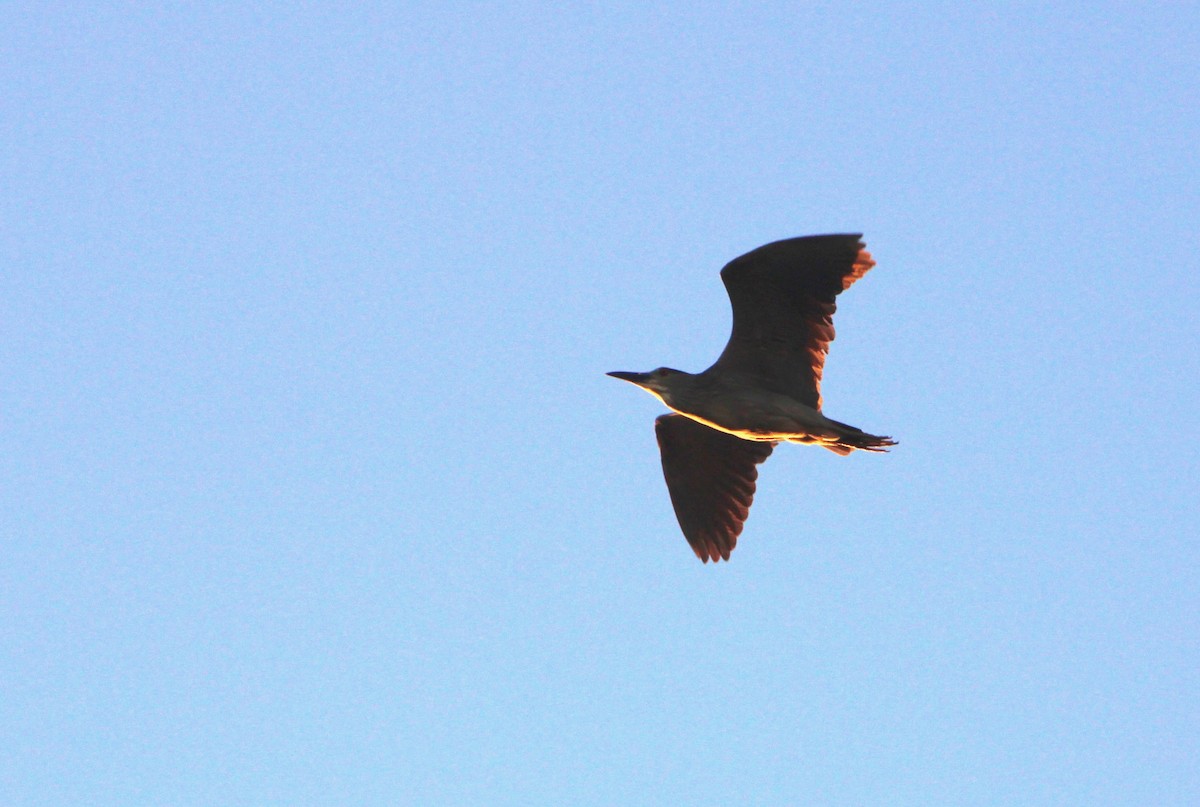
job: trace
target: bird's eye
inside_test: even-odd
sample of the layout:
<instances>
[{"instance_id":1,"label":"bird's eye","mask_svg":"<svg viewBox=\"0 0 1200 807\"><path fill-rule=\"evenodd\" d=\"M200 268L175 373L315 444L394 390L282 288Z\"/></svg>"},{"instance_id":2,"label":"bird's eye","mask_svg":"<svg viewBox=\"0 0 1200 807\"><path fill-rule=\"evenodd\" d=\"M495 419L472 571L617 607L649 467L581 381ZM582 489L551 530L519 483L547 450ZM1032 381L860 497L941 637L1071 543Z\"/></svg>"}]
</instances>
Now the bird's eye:
<instances>
[{"instance_id":1,"label":"bird's eye","mask_svg":"<svg viewBox=\"0 0 1200 807\"><path fill-rule=\"evenodd\" d=\"M665 377L668 373L667 368L660 368L654 372L657 377Z\"/></svg>"}]
</instances>

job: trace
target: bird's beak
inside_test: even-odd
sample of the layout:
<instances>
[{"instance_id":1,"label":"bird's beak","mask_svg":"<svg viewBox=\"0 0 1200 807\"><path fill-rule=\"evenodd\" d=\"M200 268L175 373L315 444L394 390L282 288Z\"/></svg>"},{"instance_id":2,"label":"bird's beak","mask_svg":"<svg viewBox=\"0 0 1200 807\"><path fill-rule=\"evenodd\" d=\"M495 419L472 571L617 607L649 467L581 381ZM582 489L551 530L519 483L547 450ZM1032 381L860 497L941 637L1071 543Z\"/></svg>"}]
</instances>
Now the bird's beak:
<instances>
[{"instance_id":1,"label":"bird's beak","mask_svg":"<svg viewBox=\"0 0 1200 807\"><path fill-rule=\"evenodd\" d=\"M645 381L650 377L650 373L644 373L621 371L613 371L606 374L609 376L635 384L639 386L644 386Z\"/></svg>"}]
</instances>

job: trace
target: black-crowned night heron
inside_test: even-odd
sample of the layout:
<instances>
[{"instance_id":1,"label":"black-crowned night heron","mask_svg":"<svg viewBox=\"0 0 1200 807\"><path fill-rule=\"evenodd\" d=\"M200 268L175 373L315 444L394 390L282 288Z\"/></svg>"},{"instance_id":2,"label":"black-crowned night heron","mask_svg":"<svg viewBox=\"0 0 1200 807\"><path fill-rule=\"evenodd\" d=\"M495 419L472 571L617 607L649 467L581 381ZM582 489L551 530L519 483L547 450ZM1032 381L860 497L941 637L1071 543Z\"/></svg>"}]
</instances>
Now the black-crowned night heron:
<instances>
[{"instance_id":1,"label":"black-crowned night heron","mask_svg":"<svg viewBox=\"0 0 1200 807\"><path fill-rule=\"evenodd\" d=\"M648 373L612 372L607 375L634 383L654 395L676 413L658 417L655 425L666 483L682 531L698 557L703 561L729 559L749 512L755 490L758 464L765 460L779 441L815 444L845 456L855 450L881 452L896 442L825 417L821 412L820 384L825 357L835 334L832 317L836 309L835 298L876 264L857 234L806 236L769 243L730 262L720 271L734 310L732 333L723 353L712 366L698 375L662 367Z\"/></svg>"}]
</instances>

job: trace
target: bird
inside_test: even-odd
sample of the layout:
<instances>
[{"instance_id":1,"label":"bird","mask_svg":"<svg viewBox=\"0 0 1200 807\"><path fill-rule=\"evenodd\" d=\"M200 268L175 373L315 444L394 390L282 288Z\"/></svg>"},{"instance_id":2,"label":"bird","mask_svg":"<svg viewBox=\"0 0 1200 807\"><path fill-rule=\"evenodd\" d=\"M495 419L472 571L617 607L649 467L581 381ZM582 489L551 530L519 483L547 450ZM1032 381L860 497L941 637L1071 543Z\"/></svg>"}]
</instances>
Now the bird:
<instances>
[{"instance_id":1,"label":"bird","mask_svg":"<svg viewBox=\"0 0 1200 807\"><path fill-rule=\"evenodd\" d=\"M758 469L780 442L817 445L844 456L856 451L885 452L898 442L828 418L822 413L821 382L825 359L836 332L832 323L837 297L876 265L858 233L802 236L768 243L728 262L720 272L732 306L732 332L724 349L714 364L697 375L663 366L649 372L612 371L609 376L635 384L661 400L673 413L659 416L654 423L665 480L680 528L697 557L703 562L728 560L747 519L756 489Z\"/></svg>"}]
</instances>

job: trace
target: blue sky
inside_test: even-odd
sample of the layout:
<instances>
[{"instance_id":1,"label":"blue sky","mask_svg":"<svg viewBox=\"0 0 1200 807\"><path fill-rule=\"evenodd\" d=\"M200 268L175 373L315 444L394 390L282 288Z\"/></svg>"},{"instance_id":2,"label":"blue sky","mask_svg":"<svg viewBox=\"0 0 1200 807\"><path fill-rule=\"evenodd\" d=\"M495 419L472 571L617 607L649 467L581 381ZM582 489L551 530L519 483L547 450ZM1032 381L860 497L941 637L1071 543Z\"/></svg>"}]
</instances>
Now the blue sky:
<instances>
[{"instance_id":1,"label":"blue sky","mask_svg":"<svg viewBox=\"0 0 1200 807\"><path fill-rule=\"evenodd\" d=\"M172 8L13 3L0 10L0 536L0 790L12 805L512 804L1183 805L1200 803L1200 593L1196 225L1200 218L1199 12L1194 4L712 4L699 11L665 4L229 4ZM879 265L843 297L823 390L828 415L901 441L892 454L843 457L804 447L781 447L761 470L758 499L731 563L701 566L678 531L662 479L651 423L662 407L605 371L707 367L728 336L729 308L717 274L725 261L764 242L806 233L861 231Z\"/></svg>"}]
</instances>

